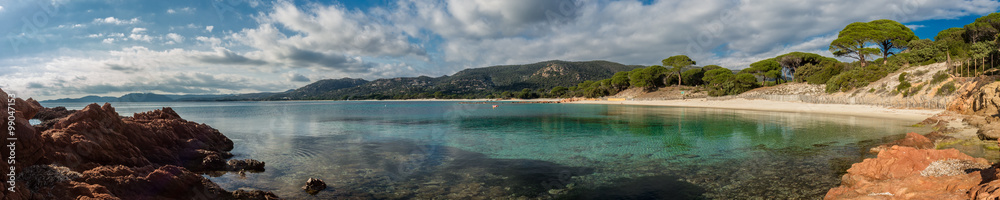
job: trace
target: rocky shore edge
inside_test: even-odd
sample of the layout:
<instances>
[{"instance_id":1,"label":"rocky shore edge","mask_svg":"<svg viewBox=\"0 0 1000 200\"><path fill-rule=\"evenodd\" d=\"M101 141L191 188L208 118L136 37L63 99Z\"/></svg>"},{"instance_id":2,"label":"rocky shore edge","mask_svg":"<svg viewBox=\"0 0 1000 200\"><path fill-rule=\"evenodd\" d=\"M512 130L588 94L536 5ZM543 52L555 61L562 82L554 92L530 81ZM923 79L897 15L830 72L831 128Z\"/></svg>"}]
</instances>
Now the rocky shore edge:
<instances>
[{"instance_id":1,"label":"rocky shore edge","mask_svg":"<svg viewBox=\"0 0 1000 200\"><path fill-rule=\"evenodd\" d=\"M202 176L201 173L224 171L264 171L264 162L249 159L241 160L230 159L233 142L217 130L205 124L184 120L169 107L135 114L131 117L121 117L110 104L90 104L81 110L75 111L58 108L44 108L36 100L15 98L9 103L7 93L0 89L0 105L5 109L0 116L5 124L13 128L14 135L8 135L5 144L14 154L0 162L0 169L4 169L5 179L0 199L20 200L37 199L271 199L280 199L271 192L254 190L227 191ZM28 120L37 117L44 122L38 125L31 126Z\"/></svg>"},{"instance_id":2,"label":"rocky shore edge","mask_svg":"<svg viewBox=\"0 0 1000 200\"><path fill-rule=\"evenodd\" d=\"M996 77L981 77L959 90L959 97L949 104L947 111L929 118L917 125L933 126L934 131L926 134L908 133L905 138L870 149L878 156L852 165L842 178L840 186L829 190L824 199L1000 199L1000 163L990 163L985 159L972 157L952 148L942 149L945 143L970 139L997 142L1000 137L1000 82L996 82ZM959 133L962 126L970 126L979 129L974 133Z\"/></svg>"}]
</instances>

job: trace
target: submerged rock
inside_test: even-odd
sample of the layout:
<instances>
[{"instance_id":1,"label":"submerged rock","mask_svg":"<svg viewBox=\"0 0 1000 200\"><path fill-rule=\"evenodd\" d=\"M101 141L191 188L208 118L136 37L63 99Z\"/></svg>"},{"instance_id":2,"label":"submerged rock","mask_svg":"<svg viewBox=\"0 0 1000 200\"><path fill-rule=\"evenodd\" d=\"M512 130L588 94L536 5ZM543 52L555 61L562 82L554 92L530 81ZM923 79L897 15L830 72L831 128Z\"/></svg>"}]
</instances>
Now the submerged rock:
<instances>
[{"instance_id":1,"label":"submerged rock","mask_svg":"<svg viewBox=\"0 0 1000 200\"><path fill-rule=\"evenodd\" d=\"M227 169L230 171L239 171L243 170L254 171L265 171L265 163L263 162L251 159L237 160L229 160L227 164Z\"/></svg>"},{"instance_id":2,"label":"submerged rock","mask_svg":"<svg viewBox=\"0 0 1000 200\"><path fill-rule=\"evenodd\" d=\"M854 164L841 179L841 186L829 190L824 199L842 199L873 198L873 195L880 195L905 198L940 199L961 199L966 198L967 192L980 183L982 179L979 171L971 170L971 173L951 173L936 173L941 170L935 168L951 168L949 167L932 167L928 169L933 163L944 160L946 164L950 162L961 163L965 166L957 168L975 168L967 166L985 166L988 162L984 159L971 157L953 149L940 150L930 149L918 149L910 147L893 146L878 153L877 158L866 159L862 162ZM922 174L941 175L939 176L922 176Z\"/></svg>"},{"instance_id":3,"label":"submerged rock","mask_svg":"<svg viewBox=\"0 0 1000 200\"><path fill-rule=\"evenodd\" d=\"M303 190L310 194L315 194L322 190L324 190L327 186L324 181L314 178L309 178L307 181L305 186L303 186Z\"/></svg>"}]
</instances>

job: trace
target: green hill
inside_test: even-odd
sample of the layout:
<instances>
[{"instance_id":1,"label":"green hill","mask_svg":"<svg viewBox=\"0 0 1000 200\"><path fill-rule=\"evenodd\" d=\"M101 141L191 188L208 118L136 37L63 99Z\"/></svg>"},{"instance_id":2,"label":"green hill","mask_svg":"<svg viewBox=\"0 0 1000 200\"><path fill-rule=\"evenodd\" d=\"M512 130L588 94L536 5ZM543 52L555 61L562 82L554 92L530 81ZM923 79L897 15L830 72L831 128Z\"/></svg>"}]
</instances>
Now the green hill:
<instances>
[{"instance_id":1,"label":"green hill","mask_svg":"<svg viewBox=\"0 0 1000 200\"><path fill-rule=\"evenodd\" d=\"M328 99L400 99L423 98L492 98L499 97L504 92L519 92L525 89L547 91L555 86L570 87L587 80L598 80L610 78L614 73L622 71L629 71L643 66L628 65L606 61L571 62L554 60L524 65L511 65L495 66L462 70L451 76L445 76L434 78L425 76L382 79L367 81L360 79L333 79L321 80L293 91L277 94L265 99L274 100L305 100Z\"/></svg>"}]
</instances>

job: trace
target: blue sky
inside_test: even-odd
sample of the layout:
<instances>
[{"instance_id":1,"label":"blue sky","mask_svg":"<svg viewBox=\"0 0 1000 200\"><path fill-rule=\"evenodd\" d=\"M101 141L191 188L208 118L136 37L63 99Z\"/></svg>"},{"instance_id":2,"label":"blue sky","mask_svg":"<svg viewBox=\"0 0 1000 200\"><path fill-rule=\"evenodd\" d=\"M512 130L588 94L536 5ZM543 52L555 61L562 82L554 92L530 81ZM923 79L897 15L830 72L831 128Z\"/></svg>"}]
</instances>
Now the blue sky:
<instances>
[{"instance_id":1,"label":"blue sky","mask_svg":"<svg viewBox=\"0 0 1000 200\"><path fill-rule=\"evenodd\" d=\"M508 64L523 64L556 59L573 61L606 60L628 64L652 65L669 56L680 54L688 55L703 65L714 64L740 70L755 61L794 51L812 52L833 57L827 49L837 32L849 23L887 18L907 24L920 38L933 38L940 30L964 25L983 15L998 11L1000 2L989 0L760 0L676 0L672 1L598 0L509 0L503 1L467 0L288 1L228 0L131 1L127 0L13 0L0 2L0 34L5 35L0 45L0 88L18 95L46 99L91 95L114 96L135 92L150 92L168 94L216 94L285 91L322 79L346 77L372 79L405 76L435 76L448 75L466 68Z\"/></svg>"}]
</instances>

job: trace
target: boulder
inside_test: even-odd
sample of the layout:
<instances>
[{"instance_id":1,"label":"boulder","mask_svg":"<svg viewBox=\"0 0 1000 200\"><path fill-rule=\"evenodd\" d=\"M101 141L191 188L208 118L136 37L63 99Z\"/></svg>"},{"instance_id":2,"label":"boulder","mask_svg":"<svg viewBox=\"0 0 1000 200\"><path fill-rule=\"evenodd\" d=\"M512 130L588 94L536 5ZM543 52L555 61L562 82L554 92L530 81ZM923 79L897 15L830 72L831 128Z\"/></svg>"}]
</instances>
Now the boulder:
<instances>
[{"instance_id":1,"label":"boulder","mask_svg":"<svg viewBox=\"0 0 1000 200\"><path fill-rule=\"evenodd\" d=\"M922 135L913 132L907 133L905 138L871 148L869 152L876 153L889 149L893 146L898 146L911 147L919 149L931 149L935 147L934 142L930 139Z\"/></svg>"},{"instance_id":2,"label":"boulder","mask_svg":"<svg viewBox=\"0 0 1000 200\"><path fill-rule=\"evenodd\" d=\"M240 171L244 170L251 171L265 171L265 163L257 160L250 159L238 160L234 159L227 162L227 170L232 171Z\"/></svg>"},{"instance_id":3,"label":"boulder","mask_svg":"<svg viewBox=\"0 0 1000 200\"><path fill-rule=\"evenodd\" d=\"M315 194L322 190L324 190L327 186L324 181L314 178L309 178L307 181L305 186L303 186L303 190L310 194Z\"/></svg>"},{"instance_id":4,"label":"boulder","mask_svg":"<svg viewBox=\"0 0 1000 200\"><path fill-rule=\"evenodd\" d=\"M912 147L892 146L886 150L879 152L876 158L865 159L862 163L855 163L842 178L841 186L831 189L824 199L877 199L881 197L907 199L962 199L967 198L967 193L982 181L979 170L969 169L978 166L988 166L986 159L970 157L954 149L939 150L931 149L917 149ZM938 164L928 170L928 166L939 161L945 161ZM961 163L953 167L948 163ZM953 173L958 169L962 173Z\"/></svg>"},{"instance_id":5,"label":"boulder","mask_svg":"<svg viewBox=\"0 0 1000 200\"><path fill-rule=\"evenodd\" d=\"M1000 139L1000 123L990 123L986 124L982 124L977 132L977 136L982 140L995 140Z\"/></svg>"}]
</instances>

